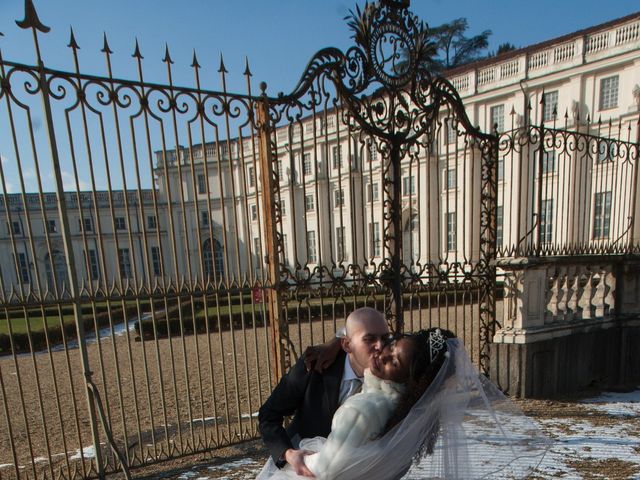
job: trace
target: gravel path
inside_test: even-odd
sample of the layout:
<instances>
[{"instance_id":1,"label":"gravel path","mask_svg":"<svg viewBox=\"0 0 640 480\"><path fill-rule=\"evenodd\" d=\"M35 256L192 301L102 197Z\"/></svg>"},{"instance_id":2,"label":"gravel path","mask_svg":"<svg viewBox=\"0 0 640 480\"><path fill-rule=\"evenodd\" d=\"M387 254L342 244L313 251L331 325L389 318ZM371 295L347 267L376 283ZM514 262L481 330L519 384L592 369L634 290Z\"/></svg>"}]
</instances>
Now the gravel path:
<instances>
[{"instance_id":1,"label":"gravel path","mask_svg":"<svg viewBox=\"0 0 640 480\"><path fill-rule=\"evenodd\" d=\"M134 466L155 458L167 458L228 445L255 438L257 430L255 414L271 390L268 328L260 328L193 335L139 342L130 326L113 332L102 331L100 341L92 341L87 346L93 381L98 387L112 433L121 451L125 451ZM57 477L59 471L86 474L92 472L94 453L80 356L77 347L33 354L0 357L0 479L17 478L16 469L22 477L28 472L32 478ZM478 323L464 319L478 318L477 304L407 312L405 320L408 330L440 324L459 333L472 352L478 347ZM344 321L340 318L290 325L290 339L296 353L300 353L307 345L331 338ZM100 442L109 466L113 468L115 461L107 448L104 432L100 428Z\"/></svg>"}]
</instances>

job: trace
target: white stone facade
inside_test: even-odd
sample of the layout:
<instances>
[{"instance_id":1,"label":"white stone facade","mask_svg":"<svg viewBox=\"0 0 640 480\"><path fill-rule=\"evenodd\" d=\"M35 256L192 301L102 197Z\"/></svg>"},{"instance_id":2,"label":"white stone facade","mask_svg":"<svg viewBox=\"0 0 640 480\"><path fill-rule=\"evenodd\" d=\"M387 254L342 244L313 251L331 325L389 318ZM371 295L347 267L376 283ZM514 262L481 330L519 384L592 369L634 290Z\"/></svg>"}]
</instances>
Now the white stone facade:
<instances>
[{"instance_id":1,"label":"white stone facade","mask_svg":"<svg viewBox=\"0 0 640 480\"><path fill-rule=\"evenodd\" d=\"M156 191L143 190L141 203L135 191L127 209L121 191L110 202L108 192L83 193L83 214L70 196L67 201L76 270L85 286L145 284L152 288L157 284L216 281L250 283L261 277L264 264L263 210L259 190L258 137L227 141L180 148L176 151L156 152ZM446 74L463 99L471 123L484 131L507 131L527 124L552 126L638 143L640 106L640 14L462 67ZM383 259L384 198L382 154L369 146L368 138L352 138L340 121L339 111L331 110L317 114L316 126L308 116L291 129L281 128L274 134L281 166L279 202L284 208L278 229L284 236L283 261L293 267L345 264L374 265ZM403 160L403 194L404 262L409 266L417 262L472 264L479 254L479 174L476 152L458 140L450 143L444 117L434 149ZM27 194L27 213L20 194L8 194L11 212L0 227L0 261L4 293L52 284L52 262L60 284L65 281L65 261L59 226L51 225L47 237L43 217L59 222L54 194L46 194L44 211L36 194ZM554 228L554 243L565 244L598 231L596 209L604 210L605 194L621 180L613 174L582 170L579 178L590 178L592 187L579 194L563 194L552 203L555 223L576 227ZM535 184L518 159L504 163L500 172L498 199L502 244L515 244L532 225L526 201ZM640 199L629 198L635 190L625 187L626 199L607 227L611 232L621 232L632 215L640 216ZM569 180L561 170L545 182L555 192ZM634 168L623 174L630 187L638 173L636 157ZM635 221L630 241L640 244L640 221ZM91 229L82 230L80 218L89 218ZM582 203L575 211L569 204L577 199ZM341 163L334 148L342 148ZM546 111L539 105L545 94ZM57 259L48 263L50 252Z\"/></svg>"}]
</instances>

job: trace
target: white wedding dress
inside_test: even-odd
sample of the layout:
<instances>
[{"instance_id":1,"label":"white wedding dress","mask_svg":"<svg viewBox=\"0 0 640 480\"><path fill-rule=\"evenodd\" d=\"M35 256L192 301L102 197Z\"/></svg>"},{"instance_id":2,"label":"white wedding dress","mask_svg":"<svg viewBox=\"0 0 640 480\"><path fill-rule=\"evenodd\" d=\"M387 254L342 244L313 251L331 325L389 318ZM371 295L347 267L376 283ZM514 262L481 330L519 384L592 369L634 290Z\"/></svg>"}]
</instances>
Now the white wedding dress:
<instances>
[{"instance_id":1,"label":"white wedding dress","mask_svg":"<svg viewBox=\"0 0 640 480\"><path fill-rule=\"evenodd\" d=\"M366 374L362 392L347 399L334 416L329 438L302 439L300 448L318 452L306 458L307 466L322 480L386 480L435 478L439 479L526 478L540 463L550 445L535 423L527 417L486 378L473 366L459 339L449 339L447 343L447 356L435 379L403 420L380 438L382 432L399 399L403 386L378 379L370 374ZM307 477L297 476L289 465L279 470L270 458L256 479L261 480L302 480Z\"/></svg>"},{"instance_id":2,"label":"white wedding dress","mask_svg":"<svg viewBox=\"0 0 640 480\"><path fill-rule=\"evenodd\" d=\"M304 458L306 465L316 476L318 480L334 479L352 463L355 449L377 439L383 431L386 424L394 410L405 389L405 385L375 377L368 368L364 373L364 379L361 392L350 397L339 407L333 417L331 431L328 438L318 437L301 440L300 449L317 452ZM295 479L304 478L297 475L289 465L279 470L270 460L257 478L261 480Z\"/></svg>"}]
</instances>

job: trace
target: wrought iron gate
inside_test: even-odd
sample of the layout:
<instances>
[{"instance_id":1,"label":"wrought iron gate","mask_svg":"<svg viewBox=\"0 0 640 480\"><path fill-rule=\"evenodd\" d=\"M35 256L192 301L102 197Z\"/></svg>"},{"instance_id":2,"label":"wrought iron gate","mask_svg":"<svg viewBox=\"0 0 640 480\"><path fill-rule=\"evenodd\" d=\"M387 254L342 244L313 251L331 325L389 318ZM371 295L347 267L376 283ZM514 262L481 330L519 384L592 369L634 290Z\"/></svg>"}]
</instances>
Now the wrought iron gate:
<instances>
[{"instance_id":1,"label":"wrought iron gate","mask_svg":"<svg viewBox=\"0 0 640 480\"><path fill-rule=\"evenodd\" d=\"M221 91L202 88L198 58L192 60L194 87L175 86L170 51L165 52L167 79L164 85L145 81L142 52L136 42L133 57L138 78L124 81L112 75L112 50L104 37L105 77L82 73L73 31L68 44L75 71L63 72L46 67L38 42L49 29L39 19L31 0L26 0L26 16L18 25L34 34L36 66L0 59L0 230L0 320L0 478L86 478L206 451L257 436L255 413L289 363L305 346L332 337L350 310L367 304L383 310L395 331L439 325L457 332L478 365L485 369L495 321L495 271L497 138L474 129L453 86L424 67L431 50L425 26L408 11L408 2L387 0L355 11L350 21L356 45L345 52L332 48L321 50L312 59L293 94L274 96L252 92L250 68L245 71L247 94L228 93L224 62L219 65Z\"/></svg>"},{"instance_id":2,"label":"wrought iron gate","mask_svg":"<svg viewBox=\"0 0 640 480\"><path fill-rule=\"evenodd\" d=\"M281 342L275 353L278 377L306 344L326 340L354 308L368 304L384 311L394 331L412 330L435 325L453 330L464 340L474 360L482 369L488 368L488 348L495 325L495 220L497 173L497 137L482 133L471 125L458 94L447 80L431 73L427 66L433 51L425 25L407 10L409 2L383 1L352 12L349 22L356 44L345 53L330 47L314 55L293 94L264 99L269 108L269 124L261 131L269 136L268 160L271 165L268 194L275 193L275 199L265 198L267 209L271 206L275 243L269 250L272 278L278 279L273 292L274 343Z\"/></svg>"}]
</instances>

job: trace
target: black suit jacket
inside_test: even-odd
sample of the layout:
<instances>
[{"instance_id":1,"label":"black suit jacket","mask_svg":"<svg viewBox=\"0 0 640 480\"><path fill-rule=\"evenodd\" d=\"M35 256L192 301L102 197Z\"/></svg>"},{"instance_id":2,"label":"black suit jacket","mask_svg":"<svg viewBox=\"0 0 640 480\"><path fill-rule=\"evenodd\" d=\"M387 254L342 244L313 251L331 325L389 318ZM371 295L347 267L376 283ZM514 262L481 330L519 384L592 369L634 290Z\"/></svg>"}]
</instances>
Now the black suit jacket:
<instances>
[{"instance_id":1,"label":"black suit jacket","mask_svg":"<svg viewBox=\"0 0 640 480\"><path fill-rule=\"evenodd\" d=\"M263 439L274 461L277 462L288 448L293 448L291 438L298 434L300 438L309 438L317 436L327 437L331 430L331 424L333 416L338 407L340 386L344 370L346 352L341 351L332 365L321 374L314 371L307 372L302 357L280 381L267 400L259 410L259 428ZM295 415L286 430L283 426L284 417Z\"/></svg>"}]
</instances>

